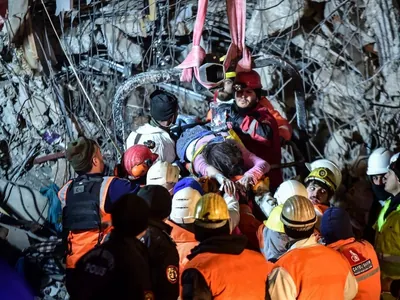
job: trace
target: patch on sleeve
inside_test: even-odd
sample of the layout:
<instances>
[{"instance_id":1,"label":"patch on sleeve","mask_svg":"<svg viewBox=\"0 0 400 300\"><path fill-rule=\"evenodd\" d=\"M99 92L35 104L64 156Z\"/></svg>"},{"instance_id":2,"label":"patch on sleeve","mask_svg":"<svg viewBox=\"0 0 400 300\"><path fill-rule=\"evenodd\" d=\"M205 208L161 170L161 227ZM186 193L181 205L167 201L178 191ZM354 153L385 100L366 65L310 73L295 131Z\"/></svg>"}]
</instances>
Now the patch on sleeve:
<instances>
[{"instance_id":1,"label":"patch on sleeve","mask_svg":"<svg viewBox=\"0 0 400 300\"><path fill-rule=\"evenodd\" d=\"M362 254L358 252L353 248L349 248L349 249L342 252L350 264L354 275L357 276L362 274L372 269L373 265L371 259L366 259Z\"/></svg>"},{"instance_id":2,"label":"patch on sleeve","mask_svg":"<svg viewBox=\"0 0 400 300\"><path fill-rule=\"evenodd\" d=\"M170 265L169 265L166 270L166 273L168 281L173 284L177 283L178 279L178 268L176 266Z\"/></svg>"}]
</instances>

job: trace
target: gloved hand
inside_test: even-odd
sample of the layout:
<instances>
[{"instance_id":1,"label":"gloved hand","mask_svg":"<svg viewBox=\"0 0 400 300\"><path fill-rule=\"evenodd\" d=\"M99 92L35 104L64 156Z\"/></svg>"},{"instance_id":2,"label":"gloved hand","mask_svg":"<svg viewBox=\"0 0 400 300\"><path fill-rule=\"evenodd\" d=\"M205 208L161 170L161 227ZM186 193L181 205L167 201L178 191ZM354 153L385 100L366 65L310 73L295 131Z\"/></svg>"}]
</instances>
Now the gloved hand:
<instances>
[{"instance_id":1,"label":"gloved hand","mask_svg":"<svg viewBox=\"0 0 400 300\"><path fill-rule=\"evenodd\" d=\"M231 196L235 194L236 190L236 188L234 182L231 181L221 174L217 174L215 177L218 182L220 185L220 190L224 189L224 192Z\"/></svg>"},{"instance_id":2,"label":"gloved hand","mask_svg":"<svg viewBox=\"0 0 400 300\"><path fill-rule=\"evenodd\" d=\"M242 116L233 110L231 110L228 115L227 120L227 122L231 123L233 128L238 127L241 125L245 117L243 116Z\"/></svg>"}]
</instances>

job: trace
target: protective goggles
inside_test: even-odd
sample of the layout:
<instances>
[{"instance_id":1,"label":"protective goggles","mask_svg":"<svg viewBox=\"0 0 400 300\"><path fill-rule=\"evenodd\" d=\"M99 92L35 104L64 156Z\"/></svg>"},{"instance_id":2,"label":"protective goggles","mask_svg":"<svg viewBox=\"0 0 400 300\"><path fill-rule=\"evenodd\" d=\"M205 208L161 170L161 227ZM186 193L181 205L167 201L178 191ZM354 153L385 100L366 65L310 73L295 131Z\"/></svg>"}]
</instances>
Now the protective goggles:
<instances>
[{"instance_id":1,"label":"protective goggles","mask_svg":"<svg viewBox=\"0 0 400 300\"><path fill-rule=\"evenodd\" d=\"M133 167L131 171L131 175L135 178L138 178L144 176L152 165L153 163L151 159L147 159L142 163Z\"/></svg>"}]
</instances>

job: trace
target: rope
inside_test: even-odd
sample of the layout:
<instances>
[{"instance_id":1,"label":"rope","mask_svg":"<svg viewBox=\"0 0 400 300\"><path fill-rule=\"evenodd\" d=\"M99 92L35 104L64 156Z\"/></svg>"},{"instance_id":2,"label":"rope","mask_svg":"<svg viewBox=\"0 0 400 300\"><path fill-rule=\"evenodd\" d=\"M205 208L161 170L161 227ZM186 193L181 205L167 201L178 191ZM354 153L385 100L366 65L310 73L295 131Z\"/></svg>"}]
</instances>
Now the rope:
<instances>
[{"instance_id":1,"label":"rope","mask_svg":"<svg viewBox=\"0 0 400 300\"><path fill-rule=\"evenodd\" d=\"M100 124L103 129L110 140L114 147L121 156L123 154L122 153L120 149L115 142L113 138L103 123L100 116L99 115L96 110L93 103L90 99L79 77L71 59L70 59L69 55L64 48L64 47L61 41L53 23L46 7L44 3L44 0L41 0L42 5L51 25L53 30L62 50L66 57L71 67L75 77L76 77L78 84L82 91L89 104Z\"/></svg>"}]
</instances>

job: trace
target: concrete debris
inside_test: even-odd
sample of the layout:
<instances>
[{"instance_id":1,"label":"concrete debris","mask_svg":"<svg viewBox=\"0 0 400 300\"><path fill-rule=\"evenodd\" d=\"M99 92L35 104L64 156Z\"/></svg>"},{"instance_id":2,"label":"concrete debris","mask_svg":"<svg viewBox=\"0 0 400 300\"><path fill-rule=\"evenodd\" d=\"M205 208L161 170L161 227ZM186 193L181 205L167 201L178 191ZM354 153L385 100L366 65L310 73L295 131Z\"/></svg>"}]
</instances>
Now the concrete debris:
<instances>
[{"instance_id":1,"label":"concrete debris","mask_svg":"<svg viewBox=\"0 0 400 300\"><path fill-rule=\"evenodd\" d=\"M262 85L264 90L271 90L277 86L278 82L278 73L275 66L268 66L255 70L260 74Z\"/></svg>"},{"instance_id":2,"label":"concrete debris","mask_svg":"<svg viewBox=\"0 0 400 300\"><path fill-rule=\"evenodd\" d=\"M378 55L380 60L381 70L385 80L384 87L389 96L400 96L400 91L398 83L400 79L400 55L399 14L398 7L395 6L392 0L379 0L375 1L370 1L365 9L366 22L373 32L376 38L376 43Z\"/></svg>"},{"instance_id":3,"label":"concrete debris","mask_svg":"<svg viewBox=\"0 0 400 300\"><path fill-rule=\"evenodd\" d=\"M258 0L256 6L252 12L252 16L247 25L246 32L246 37L250 43L257 43L269 36L273 35L293 26L297 23L304 13L305 5L305 1L285 0L275 0L271 1L263 0Z\"/></svg>"},{"instance_id":4,"label":"concrete debris","mask_svg":"<svg viewBox=\"0 0 400 300\"><path fill-rule=\"evenodd\" d=\"M102 26L101 27L104 39L104 44L107 48L109 56L114 60L118 62L122 62L135 64L135 65L140 63L142 59L142 49L140 46L124 35L122 31L115 27L111 24L107 23Z\"/></svg>"},{"instance_id":5,"label":"concrete debris","mask_svg":"<svg viewBox=\"0 0 400 300\"><path fill-rule=\"evenodd\" d=\"M93 39L97 36L98 31L92 29L93 24L89 21L85 21L78 25L79 26L69 28L62 36L61 39L64 49L66 49L67 53L72 54L78 54L88 52L93 43Z\"/></svg>"},{"instance_id":6,"label":"concrete debris","mask_svg":"<svg viewBox=\"0 0 400 300\"><path fill-rule=\"evenodd\" d=\"M148 71L170 71L185 58L191 46L193 28L196 17L197 0L184 0L169 7L166 1L156 1L154 16L150 14L143 1L122 0L86 1L90 6L73 7L70 0L57 0L56 4L48 7L50 14L63 14L61 18L51 19L61 37L62 45L72 60L72 65L66 60L48 20L43 20L44 13L36 14L35 7L29 8L27 0L11 0L9 4L9 16L0 32L0 51L3 57L0 66L0 141L5 141L9 148L11 165L7 171L0 168L0 176L36 188L55 182L59 187L68 178L74 176L64 158L32 165L32 159L63 151L68 142L82 133L90 137L98 137L103 151L112 166L115 161L115 152L71 71L75 68L104 125L111 134L117 131L111 109L116 88L137 74ZM333 160L350 179L364 176L365 159L377 145L400 150L400 59L399 14L392 0L360 1L354 2L311 0L317 4L307 1L283 0L248 0L246 41L254 52L280 56L298 68L302 78L308 105L308 117L309 133L314 140L318 151L311 153ZM147 121L148 97L156 85L175 93L179 100L180 112L184 115L204 117L208 109L209 91L197 89L196 84L180 84L173 80L168 83L143 79L134 92L126 96L124 118L127 130L133 129ZM209 1L201 45L208 53L225 54L231 41L227 17L225 0ZM269 91L272 104L291 120L295 114L293 102L294 88L280 67L272 65L257 70L261 75L264 90ZM347 180L349 198L354 189L364 189L351 180ZM287 161L291 161L291 154L286 151L284 155Z\"/></svg>"},{"instance_id":7,"label":"concrete debris","mask_svg":"<svg viewBox=\"0 0 400 300\"><path fill-rule=\"evenodd\" d=\"M55 15L58 16L62 13L71 11L73 8L73 2L70 0L56 0L56 10Z\"/></svg>"},{"instance_id":8,"label":"concrete debris","mask_svg":"<svg viewBox=\"0 0 400 300\"><path fill-rule=\"evenodd\" d=\"M2 32L6 34L9 41L13 41L17 34L21 29L25 22L28 11L29 0L8 0L8 21L4 23L6 25L2 28Z\"/></svg>"}]
</instances>

